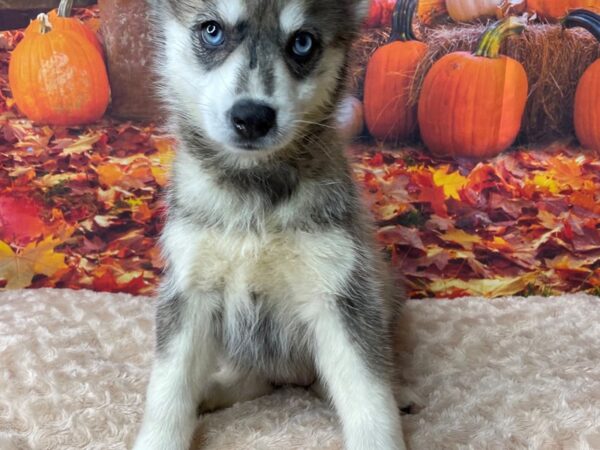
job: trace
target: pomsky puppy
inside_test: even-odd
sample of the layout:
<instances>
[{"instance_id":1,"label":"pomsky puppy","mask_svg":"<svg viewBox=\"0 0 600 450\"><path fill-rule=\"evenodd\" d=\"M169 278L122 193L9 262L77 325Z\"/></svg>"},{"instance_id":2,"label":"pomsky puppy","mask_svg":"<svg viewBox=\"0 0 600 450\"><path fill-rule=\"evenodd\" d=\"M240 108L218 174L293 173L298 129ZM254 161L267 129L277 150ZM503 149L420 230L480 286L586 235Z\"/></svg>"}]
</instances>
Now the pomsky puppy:
<instances>
[{"instance_id":1,"label":"pomsky puppy","mask_svg":"<svg viewBox=\"0 0 600 450\"><path fill-rule=\"evenodd\" d=\"M199 414L269 393L275 384L321 384L339 415L347 450L404 450L399 412L392 391L392 332L396 307L373 238L373 234L344 154L344 143L335 126L335 114L345 90L349 50L368 8L368 0L150 0L159 49L158 68L173 130L179 140L168 197L168 214L161 241L167 265L157 304L155 360L148 388L144 420L135 445L136 450L188 450Z\"/></svg>"}]
</instances>

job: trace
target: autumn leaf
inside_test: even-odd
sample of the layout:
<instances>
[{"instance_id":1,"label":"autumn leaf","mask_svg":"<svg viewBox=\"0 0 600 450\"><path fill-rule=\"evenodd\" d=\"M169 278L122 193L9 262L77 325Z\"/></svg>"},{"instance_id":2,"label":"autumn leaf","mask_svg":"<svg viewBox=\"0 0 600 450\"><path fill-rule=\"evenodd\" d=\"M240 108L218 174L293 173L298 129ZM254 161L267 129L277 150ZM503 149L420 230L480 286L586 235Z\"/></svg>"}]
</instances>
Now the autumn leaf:
<instances>
[{"instance_id":1,"label":"autumn leaf","mask_svg":"<svg viewBox=\"0 0 600 450\"><path fill-rule=\"evenodd\" d=\"M448 214L445 202L445 194L443 188L434 184L433 175L430 171L420 171L418 172L413 172L411 178L413 183L417 185L419 189L418 201L429 203L434 213L442 217L447 217Z\"/></svg>"},{"instance_id":2,"label":"autumn leaf","mask_svg":"<svg viewBox=\"0 0 600 450\"><path fill-rule=\"evenodd\" d=\"M460 201L459 191L467 184L468 180L467 178L463 176L457 171L449 173L450 168L447 164L437 169L430 168L433 174L433 180L436 186L439 186L443 188L446 198L453 198Z\"/></svg>"},{"instance_id":3,"label":"autumn leaf","mask_svg":"<svg viewBox=\"0 0 600 450\"><path fill-rule=\"evenodd\" d=\"M477 235L467 233L462 230L458 229L454 229L446 232L442 234L440 234L440 238L447 242L455 243L460 245L464 248L468 250L472 250L474 244L482 243L482 238Z\"/></svg>"},{"instance_id":4,"label":"autumn leaf","mask_svg":"<svg viewBox=\"0 0 600 450\"><path fill-rule=\"evenodd\" d=\"M595 192L593 191L578 190L572 193L569 197L569 201L573 204L592 211L598 211L600 208L600 206L596 200Z\"/></svg>"},{"instance_id":5,"label":"autumn leaf","mask_svg":"<svg viewBox=\"0 0 600 450\"><path fill-rule=\"evenodd\" d=\"M94 144L99 141L102 136L101 133L90 133L92 134L80 136L75 142L70 143L64 147L62 151L63 155L74 155L83 153L88 151L92 149Z\"/></svg>"},{"instance_id":6,"label":"autumn leaf","mask_svg":"<svg viewBox=\"0 0 600 450\"><path fill-rule=\"evenodd\" d=\"M560 188L558 182L553 178L551 174L545 173L541 173L535 175L532 181L534 186L541 190L549 192L553 194L556 194L560 192Z\"/></svg>"},{"instance_id":7,"label":"autumn leaf","mask_svg":"<svg viewBox=\"0 0 600 450\"><path fill-rule=\"evenodd\" d=\"M486 247L492 249L506 253L512 253L514 250L513 246L503 238L499 236L494 236L492 240L485 242Z\"/></svg>"},{"instance_id":8,"label":"autumn leaf","mask_svg":"<svg viewBox=\"0 0 600 450\"><path fill-rule=\"evenodd\" d=\"M147 286L147 283L144 281L143 274L139 273L121 275L118 279L110 269L104 269L101 274L93 278L92 286L95 290L103 292L117 292L136 293Z\"/></svg>"},{"instance_id":9,"label":"autumn leaf","mask_svg":"<svg viewBox=\"0 0 600 450\"><path fill-rule=\"evenodd\" d=\"M401 226L389 226L382 228L379 232L379 237L385 241L391 241L397 244L407 244L413 248L425 251L425 247L420 237L418 230Z\"/></svg>"},{"instance_id":10,"label":"autumn leaf","mask_svg":"<svg viewBox=\"0 0 600 450\"><path fill-rule=\"evenodd\" d=\"M42 274L50 277L60 270L66 268L65 259L65 254L54 252L55 247L62 243L62 239L49 237L38 243L30 243L24 248L15 252L9 245L0 240L0 278L7 281L6 288L13 289L28 287L35 275Z\"/></svg>"},{"instance_id":11,"label":"autumn leaf","mask_svg":"<svg viewBox=\"0 0 600 450\"><path fill-rule=\"evenodd\" d=\"M436 295L451 289L458 289L473 295L489 297L509 296L519 294L536 280L536 273L530 273L523 276L515 277L502 277L491 279L474 279L467 281L459 279L447 279L435 280L429 285L429 289Z\"/></svg>"},{"instance_id":12,"label":"autumn leaf","mask_svg":"<svg viewBox=\"0 0 600 450\"><path fill-rule=\"evenodd\" d=\"M21 195L9 193L4 195L0 194L0 238L5 240L9 239L18 244L23 244L33 240L44 234L46 227L40 216L42 210L42 206L31 199Z\"/></svg>"},{"instance_id":13,"label":"autumn leaf","mask_svg":"<svg viewBox=\"0 0 600 450\"><path fill-rule=\"evenodd\" d=\"M118 184L126 175L123 170L123 167L120 165L112 163L108 163L100 166L96 169L98 176L98 178L101 184L109 187Z\"/></svg>"}]
</instances>

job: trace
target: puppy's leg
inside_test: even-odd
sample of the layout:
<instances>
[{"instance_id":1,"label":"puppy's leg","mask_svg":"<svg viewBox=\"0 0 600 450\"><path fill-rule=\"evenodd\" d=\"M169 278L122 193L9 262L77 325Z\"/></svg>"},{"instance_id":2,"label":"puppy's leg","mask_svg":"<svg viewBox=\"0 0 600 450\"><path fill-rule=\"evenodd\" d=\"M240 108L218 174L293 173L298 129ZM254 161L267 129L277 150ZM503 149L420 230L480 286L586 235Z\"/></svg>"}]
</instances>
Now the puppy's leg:
<instances>
[{"instance_id":1,"label":"puppy's leg","mask_svg":"<svg viewBox=\"0 0 600 450\"><path fill-rule=\"evenodd\" d=\"M364 350L370 346L366 343L359 343L360 333L350 333L347 322L336 304L330 304L328 308L323 308L314 320L315 351L316 363L321 378L324 382L342 423L346 450L405 450L398 408L384 367L377 369ZM374 354L382 349L373 349ZM382 326L381 333L385 333Z\"/></svg>"},{"instance_id":2,"label":"puppy's leg","mask_svg":"<svg viewBox=\"0 0 600 450\"><path fill-rule=\"evenodd\" d=\"M201 413L210 412L229 407L238 402L248 401L268 394L273 391L273 386L266 378L255 370L238 368L225 362L220 368L212 377L206 394L199 408Z\"/></svg>"},{"instance_id":3,"label":"puppy's leg","mask_svg":"<svg viewBox=\"0 0 600 450\"><path fill-rule=\"evenodd\" d=\"M192 299L181 296L160 299L157 310L157 349L154 364L147 391L146 407L143 422L133 450L188 450L197 421L197 407L205 392L207 380L216 369L216 342L213 330L213 313L217 299L210 296Z\"/></svg>"}]
</instances>

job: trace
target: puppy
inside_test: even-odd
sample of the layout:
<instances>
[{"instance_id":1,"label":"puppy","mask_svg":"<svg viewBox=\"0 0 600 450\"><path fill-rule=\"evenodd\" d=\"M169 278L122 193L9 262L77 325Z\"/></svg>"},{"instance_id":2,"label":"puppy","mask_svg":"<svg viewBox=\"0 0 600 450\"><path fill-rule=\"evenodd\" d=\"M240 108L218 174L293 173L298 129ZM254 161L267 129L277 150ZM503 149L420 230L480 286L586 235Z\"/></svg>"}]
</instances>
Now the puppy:
<instances>
[{"instance_id":1,"label":"puppy","mask_svg":"<svg viewBox=\"0 0 600 450\"><path fill-rule=\"evenodd\" d=\"M368 7L368 0L150 0L160 48L158 63L172 128L179 141L168 198L168 215L161 241L167 264L156 311L156 356L148 388L144 420L135 445L135 450L183 450L189 447L199 412L206 412L269 393L273 385L322 383L340 418L347 450L404 450L399 413L391 388L392 354L391 341L395 304L388 291L368 220L365 215L344 154L344 143L335 127L335 110L343 96L350 48Z\"/></svg>"}]
</instances>

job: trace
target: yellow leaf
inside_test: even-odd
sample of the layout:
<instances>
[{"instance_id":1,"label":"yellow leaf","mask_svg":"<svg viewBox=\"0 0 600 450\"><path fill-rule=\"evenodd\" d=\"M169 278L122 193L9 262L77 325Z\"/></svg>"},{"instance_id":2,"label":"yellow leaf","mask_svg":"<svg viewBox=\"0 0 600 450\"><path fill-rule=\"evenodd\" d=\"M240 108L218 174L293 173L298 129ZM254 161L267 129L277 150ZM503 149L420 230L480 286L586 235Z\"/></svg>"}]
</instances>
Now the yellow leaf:
<instances>
[{"instance_id":1,"label":"yellow leaf","mask_svg":"<svg viewBox=\"0 0 600 450\"><path fill-rule=\"evenodd\" d=\"M155 147L158 151L155 155L152 155L150 159L152 164L151 171L156 181L159 186L164 186L167 184L169 171L175 154L174 146L176 141L172 138L167 136L154 136L153 140Z\"/></svg>"},{"instance_id":2,"label":"yellow leaf","mask_svg":"<svg viewBox=\"0 0 600 450\"><path fill-rule=\"evenodd\" d=\"M158 166L152 166L151 168L151 172L157 184L162 187L166 186L168 182L168 170L166 170L162 167Z\"/></svg>"},{"instance_id":3,"label":"yellow leaf","mask_svg":"<svg viewBox=\"0 0 600 450\"><path fill-rule=\"evenodd\" d=\"M125 199L125 203L127 203L130 207L135 208L133 207L138 207L144 204L144 200L143 200L140 198L127 198L129 199Z\"/></svg>"},{"instance_id":4,"label":"yellow leaf","mask_svg":"<svg viewBox=\"0 0 600 450\"><path fill-rule=\"evenodd\" d=\"M511 253L513 252L513 248L512 245L503 238L498 236L494 236L492 240L492 241L487 242L488 249L489 248L494 249L502 252Z\"/></svg>"},{"instance_id":5,"label":"yellow leaf","mask_svg":"<svg viewBox=\"0 0 600 450\"><path fill-rule=\"evenodd\" d=\"M0 278L7 281L6 289L15 289L28 287L36 274L42 274L48 276L52 276L59 270L67 267L65 263L65 255L60 253L55 253L53 249L64 241L60 238L48 237L39 243L33 242L29 244L21 250L14 252L10 246L0 240Z\"/></svg>"},{"instance_id":6,"label":"yellow leaf","mask_svg":"<svg viewBox=\"0 0 600 450\"><path fill-rule=\"evenodd\" d=\"M429 289L435 293L443 294L452 289L459 289L467 292L473 295L489 297L494 297L515 295L522 291L530 284L535 281L537 275L533 272L520 277L506 277L487 279L478 279L465 281L460 279L449 279L435 280L430 284Z\"/></svg>"},{"instance_id":7,"label":"yellow leaf","mask_svg":"<svg viewBox=\"0 0 600 450\"><path fill-rule=\"evenodd\" d=\"M459 244L465 249L470 250L473 248L473 244L479 243L483 242L480 236L467 233L459 229L454 229L446 232L440 236L443 240Z\"/></svg>"},{"instance_id":8,"label":"yellow leaf","mask_svg":"<svg viewBox=\"0 0 600 450\"><path fill-rule=\"evenodd\" d=\"M448 164L436 170L430 169L433 174L433 180L436 185L443 188L446 198L453 198L460 201L459 190L461 189L467 184L468 178L464 177L457 171L448 174L449 168Z\"/></svg>"},{"instance_id":9,"label":"yellow leaf","mask_svg":"<svg viewBox=\"0 0 600 450\"><path fill-rule=\"evenodd\" d=\"M23 267L18 257L13 251L9 245L1 241L0 242L0 278L7 281L6 289L15 289L27 287L30 284L34 274L32 272L30 267Z\"/></svg>"},{"instance_id":10,"label":"yellow leaf","mask_svg":"<svg viewBox=\"0 0 600 450\"><path fill-rule=\"evenodd\" d=\"M553 194L556 194L560 192L560 189L555 179L547 174L536 174L533 179L533 182L537 187L547 191Z\"/></svg>"},{"instance_id":11,"label":"yellow leaf","mask_svg":"<svg viewBox=\"0 0 600 450\"><path fill-rule=\"evenodd\" d=\"M38 244L31 243L23 251L22 257L26 259L32 263L33 270L35 274L43 274L47 276L51 276L59 270L67 267L65 263L65 254L54 252L54 248L62 243L60 239L49 237Z\"/></svg>"}]
</instances>

